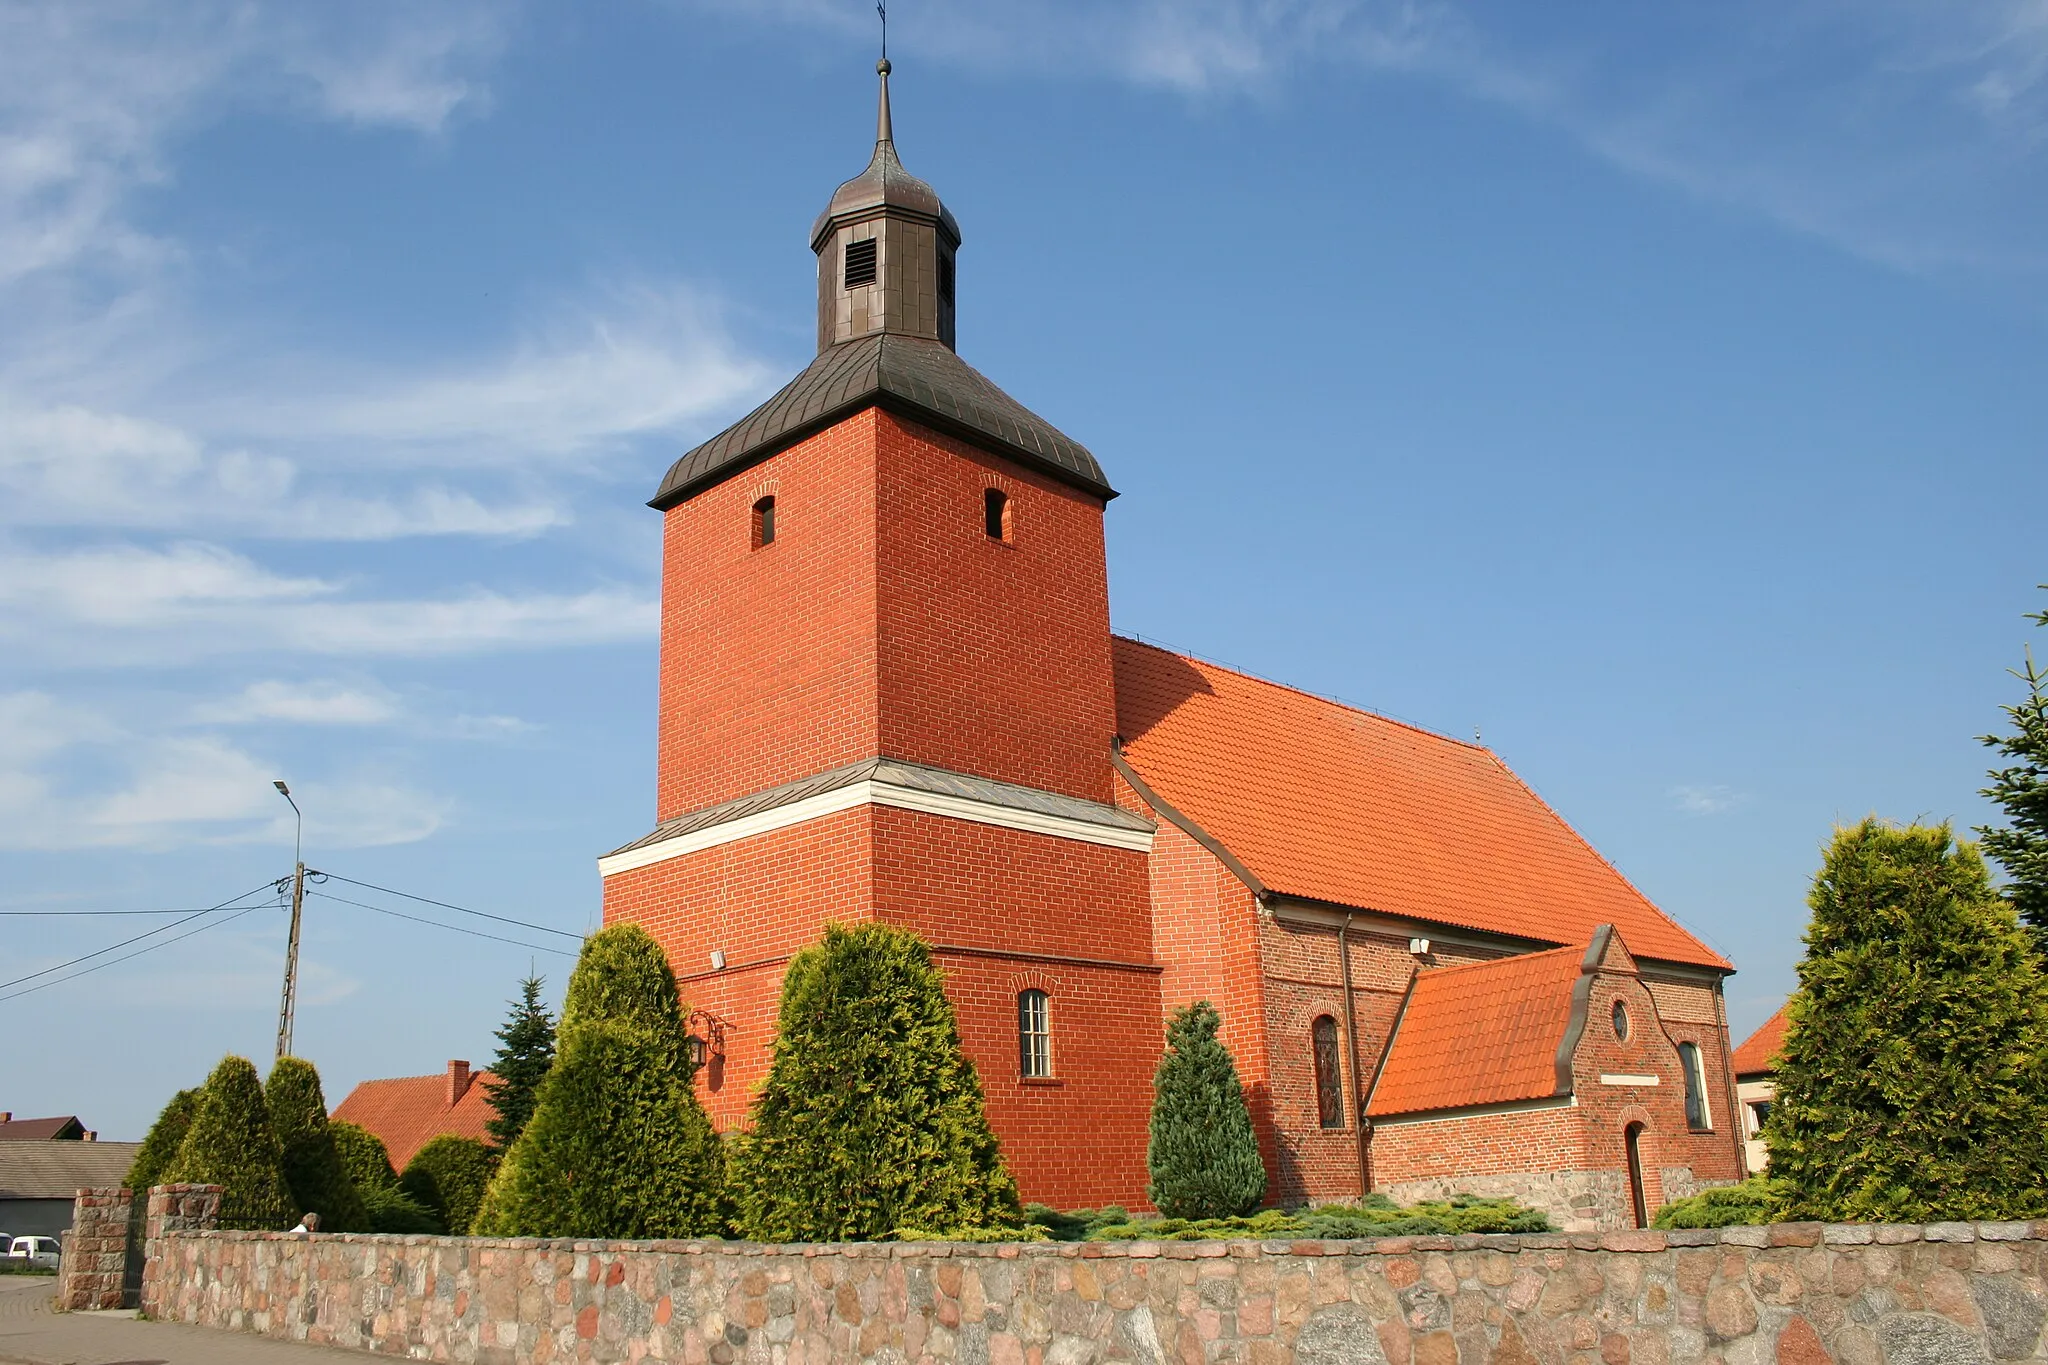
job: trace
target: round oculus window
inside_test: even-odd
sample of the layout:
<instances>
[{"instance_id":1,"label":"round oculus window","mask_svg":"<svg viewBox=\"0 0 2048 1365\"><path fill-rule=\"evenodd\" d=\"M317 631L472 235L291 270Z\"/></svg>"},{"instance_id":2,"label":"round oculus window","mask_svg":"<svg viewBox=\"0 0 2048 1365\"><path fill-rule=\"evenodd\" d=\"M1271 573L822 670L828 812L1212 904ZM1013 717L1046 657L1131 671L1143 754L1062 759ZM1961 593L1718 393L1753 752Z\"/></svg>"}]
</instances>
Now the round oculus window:
<instances>
[{"instance_id":1,"label":"round oculus window","mask_svg":"<svg viewBox=\"0 0 2048 1365\"><path fill-rule=\"evenodd\" d=\"M1626 1041L1630 1033L1630 1019L1626 1004L1618 999L1614 1003L1612 1011L1612 1025L1618 1039Z\"/></svg>"}]
</instances>

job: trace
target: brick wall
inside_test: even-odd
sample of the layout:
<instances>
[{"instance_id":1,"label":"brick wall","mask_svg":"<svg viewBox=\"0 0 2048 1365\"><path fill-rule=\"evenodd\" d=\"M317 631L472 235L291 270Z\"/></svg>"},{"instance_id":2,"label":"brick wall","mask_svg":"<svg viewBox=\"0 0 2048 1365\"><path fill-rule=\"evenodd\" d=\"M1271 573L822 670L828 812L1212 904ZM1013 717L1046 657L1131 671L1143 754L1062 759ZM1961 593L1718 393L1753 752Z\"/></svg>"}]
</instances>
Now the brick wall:
<instances>
[{"instance_id":1,"label":"brick wall","mask_svg":"<svg viewBox=\"0 0 2048 1365\"><path fill-rule=\"evenodd\" d=\"M1388 1239L1373 1243L1266 1242L756 1247L710 1243L609 1243L218 1233L173 1235L149 1267L152 1311L169 1320L463 1365L548 1365L566 1361L957 1362L961 1365L1164 1365L1825 1365L1969 1365L2048 1360L2048 1223L1909 1226L1796 1224L1715 1232Z\"/></svg>"}]
</instances>

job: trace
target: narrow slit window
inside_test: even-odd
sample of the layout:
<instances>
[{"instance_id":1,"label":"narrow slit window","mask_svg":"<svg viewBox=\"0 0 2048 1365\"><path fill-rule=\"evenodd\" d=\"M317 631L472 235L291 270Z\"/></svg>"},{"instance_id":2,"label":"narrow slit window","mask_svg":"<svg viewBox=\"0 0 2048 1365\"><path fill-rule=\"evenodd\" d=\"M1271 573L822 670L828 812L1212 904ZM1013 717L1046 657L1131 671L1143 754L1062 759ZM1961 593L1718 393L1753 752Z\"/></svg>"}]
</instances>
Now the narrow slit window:
<instances>
[{"instance_id":1,"label":"narrow slit window","mask_svg":"<svg viewBox=\"0 0 2048 1365\"><path fill-rule=\"evenodd\" d=\"M844 249L843 278L844 288L848 289L875 284L878 271L878 239L870 238L847 242Z\"/></svg>"},{"instance_id":2,"label":"narrow slit window","mask_svg":"<svg viewBox=\"0 0 2048 1365\"><path fill-rule=\"evenodd\" d=\"M1020 1073L1024 1078L1048 1078L1052 1076L1049 1013L1049 997L1044 990L1031 989L1018 994Z\"/></svg>"},{"instance_id":3,"label":"narrow slit window","mask_svg":"<svg viewBox=\"0 0 2048 1365\"><path fill-rule=\"evenodd\" d=\"M774 542L776 534L776 499L772 496L767 496L755 501L752 510L752 544L757 550Z\"/></svg>"},{"instance_id":4,"label":"narrow slit window","mask_svg":"<svg viewBox=\"0 0 2048 1365\"><path fill-rule=\"evenodd\" d=\"M985 490L984 503L984 527L986 535L990 538L1008 542L1011 538L1011 517L1009 496L999 489L991 488Z\"/></svg>"},{"instance_id":5,"label":"narrow slit window","mask_svg":"<svg viewBox=\"0 0 2048 1365\"><path fill-rule=\"evenodd\" d=\"M1320 1126L1328 1130L1344 1127L1342 1077L1339 1055L1337 1026L1333 1016L1325 1015L1315 1019L1312 1026L1313 1059Z\"/></svg>"},{"instance_id":6,"label":"narrow slit window","mask_svg":"<svg viewBox=\"0 0 2048 1365\"><path fill-rule=\"evenodd\" d=\"M1697 1131L1710 1129L1710 1116L1707 1104L1704 1068L1701 1052L1693 1042L1682 1042L1678 1047L1684 1090L1685 1115L1689 1127Z\"/></svg>"}]
</instances>

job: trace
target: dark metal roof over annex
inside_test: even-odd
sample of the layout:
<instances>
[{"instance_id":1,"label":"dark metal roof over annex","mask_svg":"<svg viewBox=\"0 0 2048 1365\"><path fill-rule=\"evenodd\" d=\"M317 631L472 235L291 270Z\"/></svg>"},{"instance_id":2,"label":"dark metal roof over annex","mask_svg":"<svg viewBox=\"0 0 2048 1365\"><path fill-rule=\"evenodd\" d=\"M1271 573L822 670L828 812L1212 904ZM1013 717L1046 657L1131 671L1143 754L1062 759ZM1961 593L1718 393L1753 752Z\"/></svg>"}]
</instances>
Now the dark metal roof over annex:
<instances>
[{"instance_id":1,"label":"dark metal roof over annex","mask_svg":"<svg viewBox=\"0 0 2048 1365\"><path fill-rule=\"evenodd\" d=\"M649 506L664 510L868 406L880 407L1002 455L1104 500L1117 496L1092 453L1017 402L939 341L884 332L831 346L769 400L733 426L681 457L669 470Z\"/></svg>"}]
</instances>

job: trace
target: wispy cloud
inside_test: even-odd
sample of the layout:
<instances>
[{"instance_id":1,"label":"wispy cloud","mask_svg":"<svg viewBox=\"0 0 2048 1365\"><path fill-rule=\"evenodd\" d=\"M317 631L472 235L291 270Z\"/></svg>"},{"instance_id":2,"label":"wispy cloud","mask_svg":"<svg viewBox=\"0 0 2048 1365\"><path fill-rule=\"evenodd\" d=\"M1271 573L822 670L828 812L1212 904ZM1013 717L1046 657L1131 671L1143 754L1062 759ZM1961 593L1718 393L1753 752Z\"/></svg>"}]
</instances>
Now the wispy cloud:
<instances>
[{"instance_id":1,"label":"wispy cloud","mask_svg":"<svg viewBox=\"0 0 2048 1365\"><path fill-rule=\"evenodd\" d=\"M397 699L384 689L350 685L326 681L296 682L268 680L250 684L238 696L198 707L193 714L198 721L225 724L279 721L296 724L365 726L384 724L397 718L401 712Z\"/></svg>"},{"instance_id":2,"label":"wispy cloud","mask_svg":"<svg viewBox=\"0 0 2048 1365\"><path fill-rule=\"evenodd\" d=\"M289 813L280 816L270 783L282 771L276 763L213 734L134 735L101 714L32 691L0 694L0 848L48 851L83 848L169 848L191 843L288 843L293 835ZM446 816L450 803L387 775L365 772L313 778L297 784L309 812L308 829L333 847L358 847L417 841L432 834ZM95 750L93 763L75 763L81 749Z\"/></svg>"},{"instance_id":3,"label":"wispy cloud","mask_svg":"<svg viewBox=\"0 0 2048 1365\"><path fill-rule=\"evenodd\" d=\"M1747 801L1747 795L1723 784L1683 784L1670 788L1668 795L1677 810L1692 816L1711 816L1724 814L1737 808Z\"/></svg>"}]
</instances>

